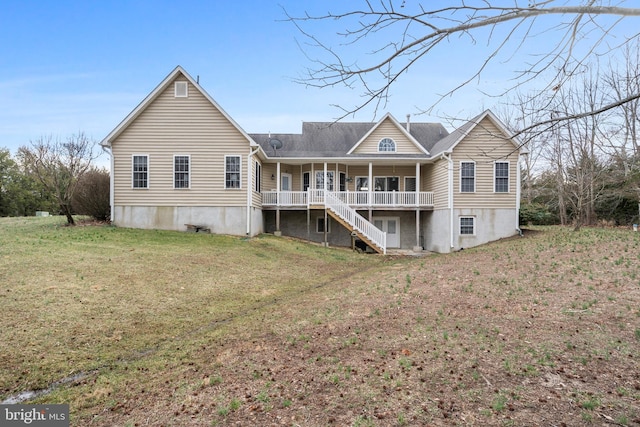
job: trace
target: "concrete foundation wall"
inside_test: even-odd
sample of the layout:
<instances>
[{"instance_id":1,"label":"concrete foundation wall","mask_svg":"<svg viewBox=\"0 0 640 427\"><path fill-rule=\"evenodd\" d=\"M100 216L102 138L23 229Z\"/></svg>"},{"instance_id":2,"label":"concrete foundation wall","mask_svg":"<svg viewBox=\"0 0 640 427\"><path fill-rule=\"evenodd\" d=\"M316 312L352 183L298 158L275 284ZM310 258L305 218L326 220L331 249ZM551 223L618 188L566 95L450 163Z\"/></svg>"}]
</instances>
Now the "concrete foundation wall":
<instances>
[{"instance_id":1,"label":"concrete foundation wall","mask_svg":"<svg viewBox=\"0 0 640 427\"><path fill-rule=\"evenodd\" d=\"M316 231L317 218L324 218L324 211L320 210L314 210L309 212L309 225L307 225L307 211L288 211L284 210L280 212L280 230L283 235L307 240L320 243L324 242L324 233ZM351 232L329 216L330 227L327 236L327 240L330 246L351 247ZM265 211L265 232L272 233L276 231L276 211Z\"/></svg>"},{"instance_id":2,"label":"concrete foundation wall","mask_svg":"<svg viewBox=\"0 0 640 427\"><path fill-rule=\"evenodd\" d=\"M453 248L451 248L450 221L450 210L439 210L425 213L424 232L426 239L425 249L434 252L444 253L463 248L468 248L480 245L503 238L517 235L516 209L490 209L466 208L464 209L454 209L453 214ZM475 235L459 235L460 217L461 217L474 217L475 227Z\"/></svg>"},{"instance_id":3,"label":"concrete foundation wall","mask_svg":"<svg viewBox=\"0 0 640 427\"><path fill-rule=\"evenodd\" d=\"M442 209L429 212L420 212L421 243L426 251L446 253L463 248L470 248L517 234L516 227L516 209L454 209L453 224L453 249L451 245L451 218L449 209ZM324 241L324 233L316 233L316 224L317 218L325 216L322 210L311 211L309 226L307 228L307 211L288 211L282 210L280 214L280 230L284 236L296 237L320 243ZM374 211L373 218L382 217L387 218L391 217L400 218L400 249L412 249L416 244L416 224L414 211ZM327 236L327 240L331 246L351 246L351 233L330 217L330 231ZM473 217L475 222L475 235L460 235L460 216ZM264 215L265 223L265 232L270 233L276 232L276 211L265 211ZM369 216L368 211L357 211L368 220Z\"/></svg>"},{"instance_id":4,"label":"concrete foundation wall","mask_svg":"<svg viewBox=\"0 0 640 427\"><path fill-rule=\"evenodd\" d=\"M212 233L246 236L247 211L245 207L215 207L153 206L115 206L113 222L115 226L134 228L186 231L186 224L203 225L210 229ZM251 214L252 236L264 232L262 210L253 208Z\"/></svg>"},{"instance_id":5,"label":"concrete foundation wall","mask_svg":"<svg viewBox=\"0 0 640 427\"><path fill-rule=\"evenodd\" d=\"M422 224L425 243L425 250L440 253L447 253L451 251L450 236L450 210L446 209L447 210L437 210L430 212L425 212L423 215L424 220Z\"/></svg>"},{"instance_id":6,"label":"concrete foundation wall","mask_svg":"<svg viewBox=\"0 0 640 427\"><path fill-rule=\"evenodd\" d=\"M454 240L455 250L477 246L489 242L516 235L518 233L516 229L517 225L516 213L515 209L467 209L454 209ZM470 216L475 218L475 235L471 236L465 235L459 235L459 216Z\"/></svg>"},{"instance_id":7,"label":"concrete foundation wall","mask_svg":"<svg viewBox=\"0 0 640 427\"><path fill-rule=\"evenodd\" d=\"M324 234L316 231L317 218L324 218L324 210L311 210L309 216L309 225L307 225L307 211L293 211L281 210L280 215L280 230L283 235L299 238L320 243L324 242ZM413 249L416 245L415 211L373 211L373 217L400 218L400 247L404 249ZM330 228L327 239L330 246L351 247L351 232L329 216ZM264 215L265 221L265 232L272 233L276 231L276 211L265 211ZM368 211L357 211L365 218L369 219Z\"/></svg>"}]
</instances>

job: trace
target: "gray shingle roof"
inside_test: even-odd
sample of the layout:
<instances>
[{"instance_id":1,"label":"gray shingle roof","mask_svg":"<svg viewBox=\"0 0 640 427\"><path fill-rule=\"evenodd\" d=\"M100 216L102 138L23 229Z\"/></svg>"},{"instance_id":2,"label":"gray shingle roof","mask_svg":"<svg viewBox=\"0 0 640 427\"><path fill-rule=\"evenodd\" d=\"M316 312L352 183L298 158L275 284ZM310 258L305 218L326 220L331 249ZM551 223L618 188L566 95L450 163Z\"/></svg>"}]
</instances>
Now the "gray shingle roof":
<instances>
[{"instance_id":1,"label":"gray shingle roof","mask_svg":"<svg viewBox=\"0 0 640 427\"><path fill-rule=\"evenodd\" d=\"M269 156L302 158L327 157L359 157L355 155L347 155L348 151L366 135L377 124L370 122L303 122L302 134L250 134L253 140L258 143ZM448 135L447 131L440 123L423 123L417 122L410 124L410 133L423 147L430 151L437 142ZM283 148L278 149L277 154L270 145L269 140L274 138L280 140Z\"/></svg>"}]
</instances>

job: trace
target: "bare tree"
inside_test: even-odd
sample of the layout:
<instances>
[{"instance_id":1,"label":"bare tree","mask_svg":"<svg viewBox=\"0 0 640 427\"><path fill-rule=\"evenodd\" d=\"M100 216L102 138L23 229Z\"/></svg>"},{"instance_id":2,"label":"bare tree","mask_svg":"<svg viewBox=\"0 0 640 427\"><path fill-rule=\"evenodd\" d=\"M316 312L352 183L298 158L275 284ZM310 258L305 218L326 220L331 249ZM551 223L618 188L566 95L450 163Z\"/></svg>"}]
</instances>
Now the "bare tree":
<instances>
[{"instance_id":1,"label":"bare tree","mask_svg":"<svg viewBox=\"0 0 640 427\"><path fill-rule=\"evenodd\" d=\"M611 126L614 132L609 145L609 149L616 162L621 165L626 185L619 187L621 195L626 196L632 195L638 202L638 207L640 212L640 182L639 178L640 172L640 99L635 99L614 110ZM604 84L611 92L612 99L628 97L630 93L640 93L640 75L638 71L640 64L640 44L637 40L634 44L625 48L622 62L610 62L608 72L603 75Z\"/></svg>"},{"instance_id":2,"label":"bare tree","mask_svg":"<svg viewBox=\"0 0 640 427\"><path fill-rule=\"evenodd\" d=\"M448 2L418 2L402 0L364 0L361 9L315 15L307 14L295 16L286 12L288 20L296 26L304 37L303 49L313 65L297 81L316 88L343 85L360 91L363 101L351 107L343 106L340 119L371 105L376 113L388 101L390 88L419 61L427 61L438 49L467 41L480 49L482 41L486 46L483 59L476 63L469 62L469 76L441 93L441 100L478 78L495 62L506 63L514 60L520 52L529 52L531 60L514 66L513 84L507 91L533 81L537 84L542 80L541 92L553 92L567 84L590 57L611 55L638 36L637 32L629 35L613 34L623 18L640 16L640 8L623 7L624 1L617 2L613 5L607 0L576 0L574 4L549 0L514 0L508 4L486 0L460 0ZM553 120L560 121L583 115L593 115L640 98L640 92L634 92L588 110L575 112L571 117L556 116ZM332 38L330 32L313 26L328 23L335 26L335 21L344 28ZM553 42L535 46L535 41L543 34ZM448 55L455 56L455 49L448 48ZM428 112L435 104L425 108Z\"/></svg>"},{"instance_id":3,"label":"bare tree","mask_svg":"<svg viewBox=\"0 0 640 427\"><path fill-rule=\"evenodd\" d=\"M501 106L498 115L513 134L518 133L518 139L521 145L527 149L527 154L523 158L522 165L523 200L528 203L532 203L535 197L534 191L536 178L544 169L545 165L541 164L541 158L544 148L550 144L549 139L553 136L553 132L542 131L533 125L548 118L546 101L539 97L537 93L525 94L516 91L514 97Z\"/></svg>"},{"instance_id":4,"label":"bare tree","mask_svg":"<svg viewBox=\"0 0 640 427\"><path fill-rule=\"evenodd\" d=\"M66 216L69 225L75 224L72 214L72 199L80 178L91 168L91 163L96 157L93 152L95 142L91 140L83 133L70 136L65 142L50 136L39 138L36 142L32 141L30 146L23 146L18 149L17 155L28 172L34 175L43 185L49 191L54 194L59 204L62 213Z\"/></svg>"},{"instance_id":5,"label":"bare tree","mask_svg":"<svg viewBox=\"0 0 640 427\"><path fill-rule=\"evenodd\" d=\"M591 116L585 116L557 126L555 130L557 138L548 156L556 164L558 199L565 203L571 212L575 229L579 230L583 224L591 224L595 222L595 205L604 186L603 179L605 154L603 147L609 139L603 123L607 117L603 114ZM572 116L578 109L591 108L601 104L604 95L598 75L597 69L591 68L579 78L581 79L559 89L559 95L553 105L554 111L550 114L558 114L562 116Z\"/></svg>"}]
</instances>

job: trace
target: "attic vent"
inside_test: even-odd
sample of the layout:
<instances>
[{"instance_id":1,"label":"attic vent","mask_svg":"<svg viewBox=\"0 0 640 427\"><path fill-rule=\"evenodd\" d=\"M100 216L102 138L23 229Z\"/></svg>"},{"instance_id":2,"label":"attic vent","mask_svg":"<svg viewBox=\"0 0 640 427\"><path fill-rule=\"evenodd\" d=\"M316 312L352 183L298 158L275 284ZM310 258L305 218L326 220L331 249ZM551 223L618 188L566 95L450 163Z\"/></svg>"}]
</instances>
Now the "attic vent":
<instances>
[{"instance_id":1,"label":"attic vent","mask_svg":"<svg viewBox=\"0 0 640 427\"><path fill-rule=\"evenodd\" d=\"M188 95L188 83L185 81L177 81L174 86L175 92L175 97L187 97Z\"/></svg>"}]
</instances>

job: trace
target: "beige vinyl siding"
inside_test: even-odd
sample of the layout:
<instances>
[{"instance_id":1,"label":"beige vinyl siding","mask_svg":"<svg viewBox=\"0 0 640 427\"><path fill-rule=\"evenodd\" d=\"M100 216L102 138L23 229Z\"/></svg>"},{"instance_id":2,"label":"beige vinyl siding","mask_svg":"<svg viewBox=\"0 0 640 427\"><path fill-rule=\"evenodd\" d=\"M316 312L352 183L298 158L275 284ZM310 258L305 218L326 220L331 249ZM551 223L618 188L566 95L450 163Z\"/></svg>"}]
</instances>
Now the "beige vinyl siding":
<instances>
[{"instance_id":1,"label":"beige vinyl siding","mask_svg":"<svg viewBox=\"0 0 640 427\"><path fill-rule=\"evenodd\" d=\"M263 176L262 191L264 192L274 190L276 190L276 183L275 179L272 180L271 178L272 174L275 178L276 173L276 164L265 163L267 164L263 164L263 168L262 170Z\"/></svg>"},{"instance_id":2,"label":"beige vinyl siding","mask_svg":"<svg viewBox=\"0 0 640 427\"><path fill-rule=\"evenodd\" d=\"M249 143L239 130L194 87L189 82L188 97L175 98L173 81L112 143L115 162L114 169L115 205L144 206L245 206L247 202L246 191L253 184L247 182L247 156L249 152ZM149 189L132 189L132 158L133 154L149 154ZM190 189L173 189L173 158L174 154L190 155ZM225 155L241 155L241 189L224 189ZM175 80L186 80L179 75Z\"/></svg>"},{"instance_id":3,"label":"beige vinyl siding","mask_svg":"<svg viewBox=\"0 0 640 427\"><path fill-rule=\"evenodd\" d=\"M444 159L440 159L433 164L428 166L425 179L430 188L424 191L434 191L434 209L446 209L448 206L448 161Z\"/></svg>"},{"instance_id":4,"label":"beige vinyl siding","mask_svg":"<svg viewBox=\"0 0 640 427\"><path fill-rule=\"evenodd\" d=\"M255 157L252 163L252 182L251 186L252 194L252 206L257 207L262 207L262 198L260 193L256 191L256 182L258 178L256 175L256 164L260 164L260 162L255 160ZM266 176L264 170L264 165L260 165L262 166L261 180L262 186L262 191L265 191L265 178Z\"/></svg>"},{"instance_id":5,"label":"beige vinyl siding","mask_svg":"<svg viewBox=\"0 0 640 427\"><path fill-rule=\"evenodd\" d=\"M378 143L384 138L389 138L393 139L396 145L396 153L407 154L424 154L413 142L408 139L405 135L390 119L386 119L360 144L354 152L354 154L367 154L378 153ZM387 153L391 155L394 153Z\"/></svg>"},{"instance_id":6,"label":"beige vinyl siding","mask_svg":"<svg viewBox=\"0 0 640 427\"><path fill-rule=\"evenodd\" d=\"M487 117L480 124L473 129L468 136L456 146L453 153L454 179L454 199L456 208L515 208L516 202L516 178L518 163L518 150ZM476 193L460 193L460 164L465 161L475 161ZM494 164L496 160L509 162L509 193L494 193Z\"/></svg>"}]
</instances>

